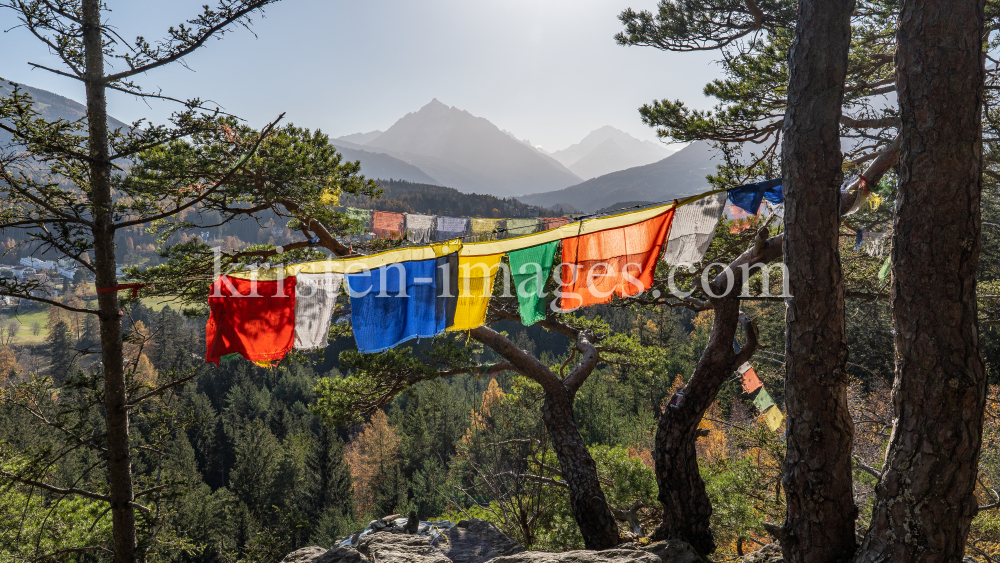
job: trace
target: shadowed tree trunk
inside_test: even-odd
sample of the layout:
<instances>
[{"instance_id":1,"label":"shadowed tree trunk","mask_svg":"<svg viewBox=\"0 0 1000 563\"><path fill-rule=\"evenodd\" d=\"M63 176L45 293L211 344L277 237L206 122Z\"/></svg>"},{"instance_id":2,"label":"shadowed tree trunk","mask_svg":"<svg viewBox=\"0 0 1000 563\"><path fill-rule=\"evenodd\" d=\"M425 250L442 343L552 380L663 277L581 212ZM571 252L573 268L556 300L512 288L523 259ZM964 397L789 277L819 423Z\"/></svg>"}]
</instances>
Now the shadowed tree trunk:
<instances>
[{"instance_id":1,"label":"shadowed tree trunk","mask_svg":"<svg viewBox=\"0 0 1000 563\"><path fill-rule=\"evenodd\" d=\"M750 249L714 279L711 294L723 296L711 299L706 308L714 311L713 326L709 341L691 377L685 386L683 403L677 408L667 407L659 415L653 453L659 500L663 509L662 522L652 535L653 540L680 539L688 542L700 553L705 555L715 552L716 546L710 524L712 506L699 470L696 448L698 426L705 413L715 400L720 388L737 368L752 357L757 348L757 334L749 319L740 313L739 291L743 284L741 264L766 264L781 254L780 237L768 241L756 257ZM734 351L733 342L739 323L747 334L747 343L739 353ZM732 290L725 294L729 274L733 276Z\"/></svg>"},{"instance_id":2,"label":"shadowed tree trunk","mask_svg":"<svg viewBox=\"0 0 1000 563\"><path fill-rule=\"evenodd\" d=\"M983 97L984 0L905 0L901 3L896 58L897 88L902 120L899 191L894 222L891 301L895 333L896 364L893 397L895 420L881 480L877 486L872 521L857 561L960 561L977 503L974 493L979 458L987 382L978 339L976 277L980 250L981 142L981 116Z\"/></svg>"},{"instance_id":3,"label":"shadowed tree trunk","mask_svg":"<svg viewBox=\"0 0 1000 563\"><path fill-rule=\"evenodd\" d=\"M619 530L612 510L600 486L596 465L576 425L573 409L574 396L597 365L599 354L590 341L592 336L584 332L576 334L577 348L583 355L581 362L564 378L560 378L528 352L518 349L510 340L487 326L472 329L471 336L486 345L514 366L518 372L540 384L544 392L542 417L558 460L562 476L568 486L571 509L587 548L593 550L609 549L619 543Z\"/></svg>"},{"instance_id":4,"label":"shadowed tree trunk","mask_svg":"<svg viewBox=\"0 0 1000 563\"><path fill-rule=\"evenodd\" d=\"M791 297L786 299L786 372L785 391L787 452L782 479L786 497L786 520L777 533L786 562L815 563L842 561L852 556L855 548L855 521L858 513L853 499L851 452L854 430L847 402L847 349L844 310L844 285L839 251L840 191L843 175L839 127L851 36L850 23L855 0L800 0L795 39L790 52L788 102L783 127L784 139L782 157L785 198L785 226L784 253Z\"/></svg>"}]
</instances>

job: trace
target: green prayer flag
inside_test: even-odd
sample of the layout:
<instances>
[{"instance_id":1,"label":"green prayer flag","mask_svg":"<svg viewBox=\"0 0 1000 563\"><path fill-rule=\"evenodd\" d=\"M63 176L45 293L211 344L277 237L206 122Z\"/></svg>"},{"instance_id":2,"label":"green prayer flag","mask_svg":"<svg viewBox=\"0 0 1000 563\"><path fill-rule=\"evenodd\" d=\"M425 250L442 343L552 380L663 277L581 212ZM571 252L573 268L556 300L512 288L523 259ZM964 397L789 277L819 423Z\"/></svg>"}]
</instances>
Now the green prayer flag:
<instances>
[{"instance_id":1,"label":"green prayer flag","mask_svg":"<svg viewBox=\"0 0 1000 563\"><path fill-rule=\"evenodd\" d=\"M234 360L239 357L240 357L238 353L233 353L221 357L220 359L221 363L228 363L233 360Z\"/></svg>"},{"instance_id":2,"label":"green prayer flag","mask_svg":"<svg viewBox=\"0 0 1000 563\"><path fill-rule=\"evenodd\" d=\"M772 398L767 391L766 388L762 388L754 400L754 403L760 412L763 412L775 404Z\"/></svg>"},{"instance_id":3,"label":"green prayer flag","mask_svg":"<svg viewBox=\"0 0 1000 563\"><path fill-rule=\"evenodd\" d=\"M361 234L369 230L372 216L372 211L368 209L363 209L351 207L346 207L344 213L349 220L355 223L352 227L348 229L349 234Z\"/></svg>"},{"instance_id":4,"label":"green prayer flag","mask_svg":"<svg viewBox=\"0 0 1000 563\"><path fill-rule=\"evenodd\" d=\"M548 243L509 253L510 267L519 302L519 311L522 322L525 326L533 324L545 318L545 307L546 303L542 295L546 281L550 274L558 241Z\"/></svg>"},{"instance_id":5,"label":"green prayer flag","mask_svg":"<svg viewBox=\"0 0 1000 563\"><path fill-rule=\"evenodd\" d=\"M890 271L891 261L891 257L887 257L879 272L878 277L880 282L885 280L886 276L888 275Z\"/></svg>"}]
</instances>

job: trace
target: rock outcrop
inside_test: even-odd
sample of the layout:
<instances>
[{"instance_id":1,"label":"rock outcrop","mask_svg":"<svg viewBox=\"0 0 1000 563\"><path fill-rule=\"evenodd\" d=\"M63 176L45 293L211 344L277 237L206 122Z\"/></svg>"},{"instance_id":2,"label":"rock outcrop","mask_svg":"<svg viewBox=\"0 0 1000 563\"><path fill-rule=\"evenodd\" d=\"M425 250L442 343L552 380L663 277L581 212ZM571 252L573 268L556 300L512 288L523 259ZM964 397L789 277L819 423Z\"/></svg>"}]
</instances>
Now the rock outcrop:
<instances>
[{"instance_id":1,"label":"rock outcrop","mask_svg":"<svg viewBox=\"0 0 1000 563\"><path fill-rule=\"evenodd\" d=\"M515 555L499 557L490 561L490 563L661 563L661 559L655 554L639 549L613 549L601 551L589 551L581 550L555 553L531 551L523 552Z\"/></svg>"},{"instance_id":2,"label":"rock outcrop","mask_svg":"<svg viewBox=\"0 0 1000 563\"><path fill-rule=\"evenodd\" d=\"M674 540L643 546L635 543L625 544L615 549L602 551L574 551L555 553L524 550L521 545L490 522L479 519L462 520L457 525L449 521L419 522L412 511L407 519L395 514L371 522L366 529L340 541L337 547L327 550L317 546L303 548L288 554L281 563L706 563L689 544ZM762 557L758 559L744 559L748 563L780 563L780 550L776 550L777 560ZM761 552L770 553L766 547Z\"/></svg>"}]
</instances>

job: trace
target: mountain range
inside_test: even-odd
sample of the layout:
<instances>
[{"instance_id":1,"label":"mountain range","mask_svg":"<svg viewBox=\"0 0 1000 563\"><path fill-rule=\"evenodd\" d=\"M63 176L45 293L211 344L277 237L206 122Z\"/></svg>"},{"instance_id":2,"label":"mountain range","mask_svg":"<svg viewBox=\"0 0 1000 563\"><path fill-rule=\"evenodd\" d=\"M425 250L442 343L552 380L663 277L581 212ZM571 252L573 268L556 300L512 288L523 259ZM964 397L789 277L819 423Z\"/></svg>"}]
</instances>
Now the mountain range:
<instances>
[{"instance_id":1,"label":"mountain range","mask_svg":"<svg viewBox=\"0 0 1000 563\"><path fill-rule=\"evenodd\" d=\"M590 179L617 171L653 163L669 156L675 152L661 144L639 140L611 126L605 126L592 132L579 142L565 149L549 153L551 156L583 179Z\"/></svg>"},{"instance_id":2,"label":"mountain range","mask_svg":"<svg viewBox=\"0 0 1000 563\"><path fill-rule=\"evenodd\" d=\"M708 189L706 176L714 171L718 161L714 160L715 152L707 142L695 142L674 154L657 162L603 175L564 189L518 197L519 202L548 208L559 207L566 209L575 208L585 212L592 212L624 202L659 202L694 194Z\"/></svg>"},{"instance_id":3,"label":"mountain range","mask_svg":"<svg viewBox=\"0 0 1000 563\"><path fill-rule=\"evenodd\" d=\"M540 207L591 212L624 202L667 200L698 192L707 186L705 176L714 171L713 152L707 143L695 143L673 154L666 147L647 141L642 141L612 127L603 127L592 132L579 142L565 149L549 153L498 128L487 120L434 99L418 111L407 114L386 130L348 135L331 141L347 160L361 162L362 173L371 178L450 187L464 193L474 193L506 198L514 196L521 203ZM86 107L68 98L43 90L21 85L36 101L35 108L45 118L75 121L85 115ZM11 86L0 78L0 95L10 94ZM109 117L111 128L128 127L124 123ZM0 130L0 145L9 143L10 135Z\"/></svg>"}]
</instances>

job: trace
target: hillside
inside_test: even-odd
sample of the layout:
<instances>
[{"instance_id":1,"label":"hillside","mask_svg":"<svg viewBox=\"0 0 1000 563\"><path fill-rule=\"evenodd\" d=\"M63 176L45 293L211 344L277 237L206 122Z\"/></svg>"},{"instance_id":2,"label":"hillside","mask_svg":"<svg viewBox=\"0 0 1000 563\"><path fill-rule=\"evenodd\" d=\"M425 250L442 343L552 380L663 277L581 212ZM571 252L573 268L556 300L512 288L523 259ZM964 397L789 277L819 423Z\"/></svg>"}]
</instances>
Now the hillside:
<instances>
[{"instance_id":1,"label":"hillside","mask_svg":"<svg viewBox=\"0 0 1000 563\"><path fill-rule=\"evenodd\" d=\"M654 163L604 175L562 190L518 197L519 202L548 208L558 204L567 204L587 212L591 212L614 205L620 202L645 201L658 202L696 193L708 188L706 176L714 171L718 161L713 159L714 151L707 142L697 142L664 159Z\"/></svg>"},{"instance_id":2,"label":"hillside","mask_svg":"<svg viewBox=\"0 0 1000 563\"><path fill-rule=\"evenodd\" d=\"M20 88L32 96L35 108L45 120L63 119L69 121L76 121L86 115L86 106L71 99L48 91L20 84ZM0 96L6 96L11 94L13 90L11 83L0 78ZM126 124L109 116L108 122L111 129L128 127ZM10 142L12 138L10 134L5 131L0 130L0 143L5 144Z\"/></svg>"},{"instance_id":3,"label":"hillside","mask_svg":"<svg viewBox=\"0 0 1000 563\"><path fill-rule=\"evenodd\" d=\"M513 199L502 199L492 195L474 194L464 194L452 188L397 180L393 181L382 180L378 181L384 192L382 198L377 200L352 196L341 197L341 203L346 206L397 212L422 213L437 215L460 216L491 218L553 216L558 214L535 206L526 205Z\"/></svg>"},{"instance_id":4,"label":"hillside","mask_svg":"<svg viewBox=\"0 0 1000 563\"><path fill-rule=\"evenodd\" d=\"M386 131L363 145L365 150L384 152L419 168L442 184L453 187L463 192L474 192L506 197L527 193L557 190L579 182L580 178L555 160L512 138L489 121L454 107L449 107L435 99L418 111L407 114Z\"/></svg>"},{"instance_id":5,"label":"hillside","mask_svg":"<svg viewBox=\"0 0 1000 563\"><path fill-rule=\"evenodd\" d=\"M336 140L332 143L347 161L360 161L362 174L369 178L378 179L397 179L426 184L440 184L437 180L425 173L420 169L414 166L387 154L368 151L353 147L350 143L340 140Z\"/></svg>"},{"instance_id":6,"label":"hillside","mask_svg":"<svg viewBox=\"0 0 1000 563\"><path fill-rule=\"evenodd\" d=\"M552 157L584 179L590 179L613 172L654 163L667 157L676 152L661 144L640 140L611 126L606 126L593 131L578 143L562 150L551 153Z\"/></svg>"}]
</instances>

